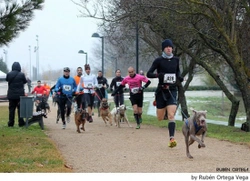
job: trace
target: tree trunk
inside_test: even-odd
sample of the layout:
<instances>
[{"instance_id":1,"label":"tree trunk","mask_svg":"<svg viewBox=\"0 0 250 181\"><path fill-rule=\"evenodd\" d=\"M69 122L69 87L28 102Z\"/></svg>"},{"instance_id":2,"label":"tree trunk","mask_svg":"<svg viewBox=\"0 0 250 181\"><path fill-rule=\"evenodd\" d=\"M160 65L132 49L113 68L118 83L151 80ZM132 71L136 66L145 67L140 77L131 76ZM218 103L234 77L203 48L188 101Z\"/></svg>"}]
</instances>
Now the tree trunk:
<instances>
[{"instance_id":1,"label":"tree trunk","mask_svg":"<svg viewBox=\"0 0 250 181\"><path fill-rule=\"evenodd\" d=\"M239 105L240 101L238 100L234 100L233 102L232 100L231 112L230 113L228 122L228 126L234 126L235 125L235 121L236 117L239 107Z\"/></svg>"},{"instance_id":2,"label":"tree trunk","mask_svg":"<svg viewBox=\"0 0 250 181\"><path fill-rule=\"evenodd\" d=\"M249 84L248 80L243 79L240 85L241 85L243 86L239 86L239 88L241 92L244 105L246 116L246 120L248 128L247 130L249 131L250 123L250 82ZM243 82L244 81L246 82Z\"/></svg>"},{"instance_id":3,"label":"tree trunk","mask_svg":"<svg viewBox=\"0 0 250 181\"><path fill-rule=\"evenodd\" d=\"M182 84L178 85L178 100L179 100L178 104L181 105L181 109L182 121L183 121L188 118L189 118L190 115L188 113L187 104L186 100L185 91L182 85L180 85Z\"/></svg>"}]
</instances>

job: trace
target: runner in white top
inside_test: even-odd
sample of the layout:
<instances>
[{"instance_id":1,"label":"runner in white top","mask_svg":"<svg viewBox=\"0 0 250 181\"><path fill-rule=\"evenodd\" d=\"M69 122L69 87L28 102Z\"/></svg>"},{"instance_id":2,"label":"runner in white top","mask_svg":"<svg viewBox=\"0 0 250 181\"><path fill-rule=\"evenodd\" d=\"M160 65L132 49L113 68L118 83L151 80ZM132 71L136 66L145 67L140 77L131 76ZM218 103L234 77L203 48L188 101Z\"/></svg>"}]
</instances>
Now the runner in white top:
<instances>
[{"instance_id":1,"label":"runner in white top","mask_svg":"<svg viewBox=\"0 0 250 181\"><path fill-rule=\"evenodd\" d=\"M83 102L83 104L81 104L86 106L84 108L88 107L88 113L89 115L88 120L90 123L93 122L92 113L93 106L95 94L95 89L98 85L98 83L97 79L95 75L90 73L90 68L89 64L85 64L85 70L86 74L81 76L80 81L77 88L77 92L78 92L83 90L84 94L85 105ZM84 87L81 86L84 85Z\"/></svg>"}]
</instances>

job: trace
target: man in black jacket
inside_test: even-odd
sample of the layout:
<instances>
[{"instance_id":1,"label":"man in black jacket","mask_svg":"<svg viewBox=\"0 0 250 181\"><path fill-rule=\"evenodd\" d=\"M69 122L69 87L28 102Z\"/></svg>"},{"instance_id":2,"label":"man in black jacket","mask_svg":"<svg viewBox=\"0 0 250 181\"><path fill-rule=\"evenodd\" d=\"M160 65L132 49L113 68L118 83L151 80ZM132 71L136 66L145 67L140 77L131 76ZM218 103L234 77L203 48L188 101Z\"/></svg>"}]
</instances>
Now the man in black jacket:
<instances>
[{"instance_id":1,"label":"man in black jacket","mask_svg":"<svg viewBox=\"0 0 250 181\"><path fill-rule=\"evenodd\" d=\"M17 107L18 113L18 125L21 127L25 125L23 118L20 118L20 96L25 96L24 84L28 83L27 82L27 80L24 74L24 73L21 72L21 67L19 63L20 62L14 62L12 66L12 71L7 74L6 76L6 80L8 83L8 90L7 97L9 101L9 118L8 125L9 127L13 127L14 126L15 118L15 111Z\"/></svg>"}]
</instances>

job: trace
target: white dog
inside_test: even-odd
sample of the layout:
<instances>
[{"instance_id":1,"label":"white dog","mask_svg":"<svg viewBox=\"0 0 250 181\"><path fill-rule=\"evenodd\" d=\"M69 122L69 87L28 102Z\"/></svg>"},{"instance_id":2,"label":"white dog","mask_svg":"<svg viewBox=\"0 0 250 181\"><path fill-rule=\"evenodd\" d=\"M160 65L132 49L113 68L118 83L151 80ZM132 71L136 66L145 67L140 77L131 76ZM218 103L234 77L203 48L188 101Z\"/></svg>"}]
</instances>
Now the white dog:
<instances>
[{"instance_id":1,"label":"white dog","mask_svg":"<svg viewBox=\"0 0 250 181\"><path fill-rule=\"evenodd\" d=\"M116 108L116 107L112 109L111 114L112 114L116 127L117 125L119 129L120 127L120 121L121 119L125 121L128 125L130 128L131 126L127 118L126 111L126 106L124 104L120 105L120 106Z\"/></svg>"}]
</instances>

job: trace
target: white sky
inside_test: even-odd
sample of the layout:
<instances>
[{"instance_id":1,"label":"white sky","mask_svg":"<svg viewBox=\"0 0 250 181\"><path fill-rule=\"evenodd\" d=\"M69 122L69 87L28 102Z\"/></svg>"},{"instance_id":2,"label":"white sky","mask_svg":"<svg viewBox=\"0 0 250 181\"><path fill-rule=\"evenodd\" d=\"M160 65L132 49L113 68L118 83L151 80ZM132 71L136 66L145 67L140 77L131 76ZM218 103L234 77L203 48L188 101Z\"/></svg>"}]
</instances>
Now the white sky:
<instances>
[{"instance_id":1,"label":"white sky","mask_svg":"<svg viewBox=\"0 0 250 181\"><path fill-rule=\"evenodd\" d=\"M85 64L85 54L78 54L78 50L83 50L88 53L88 60L91 61L91 53L94 46L95 45L101 44L101 38L93 38L91 37L93 33L97 32L97 26L95 20L84 18L78 18L79 12L79 7L69 0L45 0L44 6L43 10L35 11L35 15L29 26L25 31L20 33L19 37L15 38L7 47L0 47L0 55L5 59L4 48L7 52L7 61L8 67L11 71L11 64L16 61L20 62L21 66L29 71L30 67L29 45L31 46L31 61L32 66L36 66L36 55L34 52L34 48L37 44L36 35L38 35L39 49L39 57L40 73L49 69L63 69L63 67L67 66L71 68L76 68Z\"/></svg>"}]
</instances>

